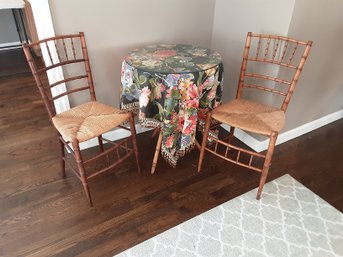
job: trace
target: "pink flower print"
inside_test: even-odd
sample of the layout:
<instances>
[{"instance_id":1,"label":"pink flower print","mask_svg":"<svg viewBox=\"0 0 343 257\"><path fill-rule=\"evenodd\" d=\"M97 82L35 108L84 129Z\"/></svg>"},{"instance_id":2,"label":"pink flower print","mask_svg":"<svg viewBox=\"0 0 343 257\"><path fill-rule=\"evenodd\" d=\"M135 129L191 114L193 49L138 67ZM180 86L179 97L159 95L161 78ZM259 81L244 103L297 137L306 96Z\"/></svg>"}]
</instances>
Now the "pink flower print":
<instances>
[{"instance_id":1,"label":"pink flower print","mask_svg":"<svg viewBox=\"0 0 343 257\"><path fill-rule=\"evenodd\" d=\"M166 139L165 146L168 148L172 148L174 139L174 135L173 134L169 136L168 135L167 141Z\"/></svg>"},{"instance_id":2,"label":"pink flower print","mask_svg":"<svg viewBox=\"0 0 343 257\"><path fill-rule=\"evenodd\" d=\"M159 88L160 86L160 90L162 93L165 89L165 87L162 83L158 83Z\"/></svg>"},{"instance_id":3,"label":"pink flower print","mask_svg":"<svg viewBox=\"0 0 343 257\"><path fill-rule=\"evenodd\" d=\"M210 92L208 94L208 98L209 100L213 100L215 96L216 92L216 88L212 88Z\"/></svg>"},{"instance_id":4,"label":"pink flower print","mask_svg":"<svg viewBox=\"0 0 343 257\"><path fill-rule=\"evenodd\" d=\"M190 116L188 120L185 121L185 127L183 131L183 133L187 135L191 134L195 132L197 119L196 115L192 115L194 116Z\"/></svg>"},{"instance_id":5,"label":"pink flower print","mask_svg":"<svg viewBox=\"0 0 343 257\"><path fill-rule=\"evenodd\" d=\"M185 118L184 116L179 116L178 121L178 131L182 131L184 126Z\"/></svg>"},{"instance_id":6,"label":"pink flower print","mask_svg":"<svg viewBox=\"0 0 343 257\"><path fill-rule=\"evenodd\" d=\"M191 82L188 88L188 91L187 92L190 98L193 99L198 97L198 90L196 86L193 82Z\"/></svg>"},{"instance_id":7,"label":"pink flower print","mask_svg":"<svg viewBox=\"0 0 343 257\"><path fill-rule=\"evenodd\" d=\"M186 102L187 109L188 108L198 108L199 104L199 101L197 99L193 99Z\"/></svg>"},{"instance_id":8,"label":"pink flower print","mask_svg":"<svg viewBox=\"0 0 343 257\"><path fill-rule=\"evenodd\" d=\"M161 94L165 89L164 85L161 83L157 83L157 85L154 89L154 95L155 99L160 99L162 96L162 94Z\"/></svg>"},{"instance_id":9,"label":"pink flower print","mask_svg":"<svg viewBox=\"0 0 343 257\"><path fill-rule=\"evenodd\" d=\"M146 107L148 105L149 101L149 97L151 93L151 92L148 87L144 87L141 91L139 99L140 107Z\"/></svg>"},{"instance_id":10,"label":"pink flower print","mask_svg":"<svg viewBox=\"0 0 343 257\"><path fill-rule=\"evenodd\" d=\"M207 88L210 86L210 81L208 77L203 84L204 87Z\"/></svg>"},{"instance_id":11,"label":"pink flower print","mask_svg":"<svg viewBox=\"0 0 343 257\"><path fill-rule=\"evenodd\" d=\"M199 94L202 94L203 88L204 90L204 85L202 84L200 84L198 88L199 92Z\"/></svg>"},{"instance_id":12,"label":"pink flower print","mask_svg":"<svg viewBox=\"0 0 343 257\"><path fill-rule=\"evenodd\" d=\"M177 90L177 87L175 86L173 87L172 87L166 90L167 94L166 93L166 98L168 98L172 97L172 91L175 90L173 91Z\"/></svg>"},{"instance_id":13,"label":"pink flower print","mask_svg":"<svg viewBox=\"0 0 343 257\"><path fill-rule=\"evenodd\" d=\"M176 51L174 50L158 50L154 52L153 55L154 57L159 58L166 58L171 57L176 55Z\"/></svg>"}]
</instances>

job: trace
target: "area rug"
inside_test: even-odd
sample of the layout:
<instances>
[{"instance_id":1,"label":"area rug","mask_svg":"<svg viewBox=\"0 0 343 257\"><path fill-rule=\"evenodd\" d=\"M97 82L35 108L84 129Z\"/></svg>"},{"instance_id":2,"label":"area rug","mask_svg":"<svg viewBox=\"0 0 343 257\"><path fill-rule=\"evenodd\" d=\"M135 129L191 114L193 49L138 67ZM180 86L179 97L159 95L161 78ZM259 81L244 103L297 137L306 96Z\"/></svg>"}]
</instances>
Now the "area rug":
<instances>
[{"instance_id":1,"label":"area rug","mask_svg":"<svg viewBox=\"0 0 343 257\"><path fill-rule=\"evenodd\" d=\"M241 256L256 257L305 257L309 256L320 257L343 256L343 214L294 179L289 175L285 175L266 184L260 201L255 200L256 189L246 193L236 198L199 215L121 253L116 257L207 257L232 256L237 257Z\"/></svg>"}]
</instances>

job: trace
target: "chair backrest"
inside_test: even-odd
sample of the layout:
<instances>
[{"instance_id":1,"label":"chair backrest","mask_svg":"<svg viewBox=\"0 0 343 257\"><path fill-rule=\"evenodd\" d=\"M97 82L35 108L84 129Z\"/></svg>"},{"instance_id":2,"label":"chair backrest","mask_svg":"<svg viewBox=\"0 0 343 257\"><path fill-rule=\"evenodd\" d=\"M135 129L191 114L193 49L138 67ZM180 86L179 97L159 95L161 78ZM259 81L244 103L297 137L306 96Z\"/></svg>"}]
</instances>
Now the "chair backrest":
<instances>
[{"instance_id":1,"label":"chair backrest","mask_svg":"<svg viewBox=\"0 0 343 257\"><path fill-rule=\"evenodd\" d=\"M272 35L256 34L249 32L247 36L246 41L240 75L236 98L241 98L244 89L250 89L257 90L281 96L282 102L280 109L286 111L288 105L312 45L312 41L305 42L286 37ZM247 70L251 63L262 65L257 72L253 71L251 72ZM289 79L283 79L283 76L287 74ZM254 83L249 83L248 80L254 80ZM271 73L274 75L269 75Z\"/></svg>"},{"instance_id":2,"label":"chair backrest","mask_svg":"<svg viewBox=\"0 0 343 257\"><path fill-rule=\"evenodd\" d=\"M78 34L58 36L49 38L28 44L23 44L24 52L38 88L49 114L50 118L56 115L55 107L53 102L57 99L81 91L88 90L92 101L96 100L93 81L85 39L83 31ZM64 79L57 81L50 82L46 79L49 72L57 72L63 74ZM37 50L38 47L48 58L42 59L43 63L43 68L41 60L32 57L33 50ZM52 96L51 91L52 89L62 84L66 84L66 91L53 96ZM77 81L78 86L73 85L69 87L72 83ZM79 65L82 67L70 67L74 65ZM73 72L69 73L67 72L71 69Z\"/></svg>"}]
</instances>

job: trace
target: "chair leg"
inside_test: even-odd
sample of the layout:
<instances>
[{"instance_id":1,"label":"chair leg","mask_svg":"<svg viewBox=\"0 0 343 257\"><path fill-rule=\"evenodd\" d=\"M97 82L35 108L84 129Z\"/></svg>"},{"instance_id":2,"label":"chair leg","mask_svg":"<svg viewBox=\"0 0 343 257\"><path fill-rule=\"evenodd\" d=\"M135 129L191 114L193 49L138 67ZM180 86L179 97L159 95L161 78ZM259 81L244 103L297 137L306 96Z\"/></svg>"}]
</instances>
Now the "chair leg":
<instances>
[{"instance_id":1,"label":"chair leg","mask_svg":"<svg viewBox=\"0 0 343 257\"><path fill-rule=\"evenodd\" d=\"M233 142L232 141L234 136L235 127L232 127L231 125L230 130L228 142L229 144Z\"/></svg>"},{"instance_id":2,"label":"chair leg","mask_svg":"<svg viewBox=\"0 0 343 257\"><path fill-rule=\"evenodd\" d=\"M258 201L261 197L261 194L266 180L271 163L272 156L274 151L277 138L278 134L277 132L272 132L269 143L267 151L266 156L263 167L259 184L259 186L256 198Z\"/></svg>"},{"instance_id":3,"label":"chair leg","mask_svg":"<svg viewBox=\"0 0 343 257\"><path fill-rule=\"evenodd\" d=\"M102 136L100 136L102 135L98 136L98 142L101 153L102 152L104 151L103 140L102 141Z\"/></svg>"},{"instance_id":4,"label":"chair leg","mask_svg":"<svg viewBox=\"0 0 343 257\"><path fill-rule=\"evenodd\" d=\"M84 190L86 194L87 199L91 207L92 205L93 207L92 199L91 197L87 179L85 172L83 161L78 141L73 141L72 144L75 156L76 161L78 168L80 176L80 179L82 183Z\"/></svg>"},{"instance_id":5,"label":"chair leg","mask_svg":"<svg viewBox=\"0 0 343 257\"><path fill-rule=\"evenodd\" d=\"M157 142L157 143L154 156L151 170L151 174L154 174L156 169L157 164L160 151L162 142L163 134L162 135L162 130L160 130L159 135Z\"/></svg>"},{"instance_id":6,"label":"chair leg","mask_svg":"<svg viewBox=\"0 0 343 257\"><path fill-rule=\"evenodd\" d=\"M104 152L104 148L103 139L102 135L101 135L97 137L98 139L98 143L100 151L100 152ZM108 167L110 164L109 155L106 155L105 159L106 157L106 161Z\"/></svg>"},{"instance_id":7,"label":"chair leg","mask_svg":"<svg viewBox=\"0 0 343 257\"><path fill-rule=\"evenodd\" d=\"M65 151L64 147L65 148L64 144L59 137L60 148L61 158L61 172L62 178L65 178L66 177L65 168L65 159L64 161L65 155Z\"/></svg>"},{"instance_id":8,"label":"chair leg","mask_svg":"<svg viewBox=\"0 0 343 257\"><path fill-rule=\"evenodd\" d=\"M159 131L160 129L159 128L155 128L151 137L152 138L154 138L158 133L159 135Z\"/></svg>"},{"instance_id":9,"label":"chair leg","mask_svg":"<svg viewBox=\"0 0 343 257\"><path fill-rule=\"evenodd\" d=\"M198 172L200 172L201 171L204 157L207 140L209 132L210 126L211 117L212 113L210 112L208 112L206 116L205 130L204 130L201 147L200 152L199 160L198 165Z\"/></svg>"},{"instance_id":10,"label":"chair leg","mask_svg":"<svg viewBox=\"0 0 343 257\"><path fill-rule=\"evenodd\" d=\"M130 127L132 138L133 147L135 156L136 162L138 173L141 173L140 163L139 158L139 154L137 142L136 132L134 119L134 115L135 114L131 113L130 118Z\"/></svg>"}]
</instances>

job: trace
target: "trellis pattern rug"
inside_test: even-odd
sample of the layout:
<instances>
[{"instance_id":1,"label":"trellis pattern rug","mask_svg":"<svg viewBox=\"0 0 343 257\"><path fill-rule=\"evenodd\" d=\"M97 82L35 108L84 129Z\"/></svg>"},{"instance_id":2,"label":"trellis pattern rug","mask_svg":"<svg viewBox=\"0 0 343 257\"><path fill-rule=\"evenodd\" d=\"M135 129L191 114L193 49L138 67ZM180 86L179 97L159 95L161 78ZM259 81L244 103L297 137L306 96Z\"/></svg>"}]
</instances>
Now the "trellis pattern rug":
<instances>
[{"instance_id":1,"label":"trellis pattern rug","mask_svg":"<svg viewBox=\"0 0 343 257\"><path fill-rule=\"evenodd\" d=\"M303 257L307 256L320 257L343 256L343 214L298 182L289 175L285 175L266 184L261 201L255 201L256 189L246 193L185 222L121 253L116 257L211 257L230 256L238 257L242 256L257 257Z\"/></svg>"}]
</instances>

